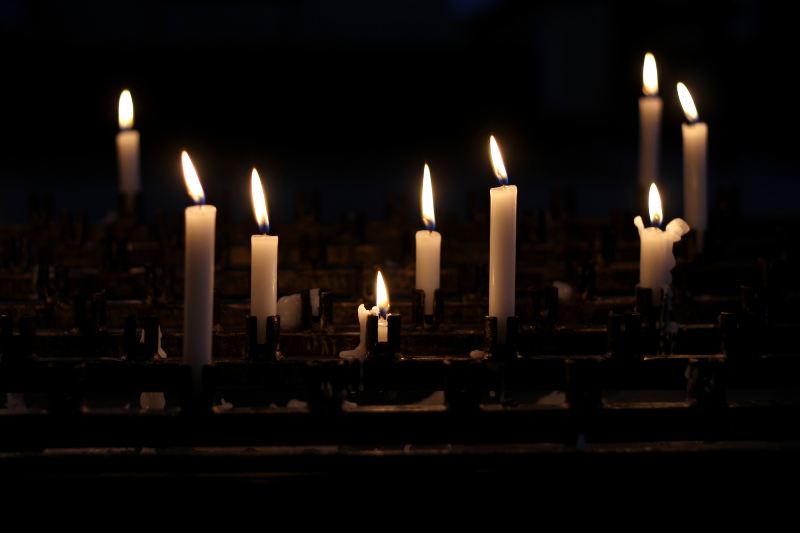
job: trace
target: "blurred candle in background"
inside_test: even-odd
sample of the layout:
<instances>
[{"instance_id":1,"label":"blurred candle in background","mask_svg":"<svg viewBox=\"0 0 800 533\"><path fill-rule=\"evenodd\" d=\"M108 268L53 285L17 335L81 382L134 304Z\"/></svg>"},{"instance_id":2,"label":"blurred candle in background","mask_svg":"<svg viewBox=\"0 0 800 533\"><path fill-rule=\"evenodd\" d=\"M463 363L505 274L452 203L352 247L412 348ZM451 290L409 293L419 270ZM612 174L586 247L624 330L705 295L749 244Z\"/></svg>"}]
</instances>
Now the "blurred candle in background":
<instances>
[{"instance_id":1,"label":"blurred candle in background","mask_svg":"<svg viewBox=\"0 0 800 533\"><path fill-rule=\"evenodd\" d=\"M515 285L517 186L508 185L508 177L499 147L494 137L490 136L490 155L495 175L501 185L490 190L490 236L489 281L489 316L497 317L498 339L501 344L506 342L507 319L515 315Z\"/></svg>"},{"instance_id":2,"label":"blurred candle in background","mask_svg":"<svg viewBox=\"0 0 800 533\"><path fill-rule=\"evenodd\" d=\"M255 217L261 234L251 236L251 315L257 318L257 337L259 343L264 343L266 339L266 317L277 315L277 277L278 237L269 235L270 230L266 198L260 176L254 167L251 176L251 189L252 201Z\"/></svg>"},{"instance_id":3,"label":"blurred candle in background","mask_svg":"<svg viewBox=\"0 0 800 533\"><path fill-rule=\"evenodd\" d=\"M424 166L421 196L421 205L422 219L426 229L417 231L415 236L416 242L416 267L415 288L425 292L425 302L424 311L425 315L434 315L434 293L440 286L440 268L441 234L436 231L432 185L429 167L426 163Z\"/></svg>"},{"instance_id":4,"label":"blurred candle in background","mask_svg":"<svg viewBox=\"0 0 800 533\"><path fill-rule=\"evenodd\" d=\"M183 151L181 155L182 169L187 190L196 205L185 208L185 252L184 319L183 346L185 363L191 366L195 390L199 390L202 382L202 367L210 363L212 358L213 301L214 279L215 224L216 208L211 205L205 205L205 195L197 173L187 152Z\"/></svg>"},{"instance_id":5,"label":"blurred candle in background","mask_svg":"<svg viewBox=\"0 0 800 533\"><path fill-rule=\"evenodd\" d=\"M119 191L122 198L122 205L125 213L131 214L135 212L137 199L140 193L140 136L138 131L133 129L134 121L134 111L131 93L126 89L120 94L118 109L118 118L120 130L116 138L119 174Z\"/></svg>"},{"instance_id":6,"label":"blurred candle in background","mask_svg":"<svg viewBox=\"0 0 800 533\"><path fill-rule=\"evenodd\" d=\"M705 231L707 227L707 156L708 128L707 124L698 121L699 116L693 99L688 89L684 84L679 82L677 88L679 99L687 120L682 126L684 175L683 197L684 201L684 213L686 220L696 231L698 251L703 251Z\"/></svg>"},{"instance_id":7,"label":"blurred candle in background","mask_svg":"<svg viewBox=\"0 0 800 533\"><path fill-rule=\"evenodd\" d=\"M647 52L644 59L642 80L643 80L642 88L643 96L639 98L640 136L639 165L639 180L640 190L644 191L651 182L657 181L660 177L659 172L660 150L660 136L663 102L659 94L657 69L654 54Z\"/></svg>"}]
</instances>

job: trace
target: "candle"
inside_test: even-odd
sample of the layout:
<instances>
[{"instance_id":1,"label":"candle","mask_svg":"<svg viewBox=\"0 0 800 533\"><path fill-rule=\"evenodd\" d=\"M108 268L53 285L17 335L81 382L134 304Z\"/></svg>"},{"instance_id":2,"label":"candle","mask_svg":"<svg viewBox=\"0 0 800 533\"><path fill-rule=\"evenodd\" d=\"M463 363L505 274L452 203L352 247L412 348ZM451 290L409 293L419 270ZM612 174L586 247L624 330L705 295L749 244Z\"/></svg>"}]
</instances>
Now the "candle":
<instances>
[{"instance_id":1,"label":"candle","mask_svg":"<svg viewBox=\"0 0 800 533\"><path fill-rule=\"evenodd\" d=\"M698 250L702 251L704 235L707 225L707 149L708 129L707 124L698 121L699 116L693 100L686 86L682 83L677 83L677 89L680 102L688 122L682 125L684 173L684 213L687 221L696 231Z\"/></svg>"},{"instance_id":2,"label":"candle","mask_svg":"<svg viewBox=\"0 0 800 533\"><path fill-rule=\"evenodd\" d=\"M672 220L663 232L659 227L663 220L663 214L661 200L656 186L654 182L650 187L649 194L649 209L652 226L645 228L641 216L637 216L634 220L634 224L638 229L641 243L640 260L640 287L653 289L653 299L657 304L661 299L661 289L667 290L671 282L671 271L676 264L673 252L673 243L679 241L684 234L688 232L690 228L686 222L679 218Z\"/></svg>"},{"instance_id":3,"label":"candle","mask_svg":"<svg viewBox=\"0 0 800 533\"><path fill-rule=\"evenodd\" d=\"M215 226L216 208L210 205L205 205L205 195L197 174L187 152L183 151L181 155L184 179L188 191L196 205L185 208L185 262L183 351L185 363L191 366L195 387L199 388L201 382L203 365L210 363L212 355L212 346Z\"/></svg>"},{"instance_id":4,"label":"candle","mask_svg":"<svg viewBox=\"0 0 800 533\"><path fill-rule=\"evenodd\" d=\"M251 236L251 315L257 317L257 337L259 343L264 343L266 339L266 323L267 317L277 315L277 275L278 237L269 235L269 223L267 206L264 192L260 177L255 167L251 175L251 188L252 200L256 221L262 234Z\"/></svg>"},{"instance_id":5,"label":"candle","mask_svg":"<svg viewBox=\"0 0 800 533\"><path fill-rule=\"evenodd\" d=\"M118 109L118 118L120 131L117 135L116 141L119 171L119 189L123 197L125 211L132 214L135 210L136 198L140 191L140 136L138 131L133 128L134 110L130 91L126 89L120 94Z\"/></svg>"},{"instance_id":6,"label":"candle","mask_svg":"<svg viewBox=\"0 0 800 533\"><path fill-rule=\"evenodd\" d=\"M440 264L441 234L435 230L435 219L431 178L429 168L426 163L424 167L421 200L422 219L426 229L416 231L416 267L415 288L425 292L425 299L424 314L429 315L434 315L434 293L440 286Z\"/></svg>"},{"instance_id":7,"label":"candle","mask_svg":"<svg viewBox=\"0 0 800 533\"><path fill-rule=\"evenodd\" d=\"M388 342L388 312L390 307L388 291L385 284L381 271L379 270L376 277L376 305L378 309L378 342Z\"/></svg>"},{"instance_id":8,"label":"candle","mask_svg":"<svg viewBox=\"0 0 800 533\"><path fill-rule=\"evenodd\" d=\"M366 335L367 317L370 315L378 315L378 307L374 305L371 309L367 309L362 303L357 309L357 313L360 329L359 345L355 349L351 350L347 350L340 352L340 358L347 359L363 359L366 355Z\"/></svg>"},{"instance_id":9,"label":"candle","mask_svg":"<svg viewBox=\"0 0 800 533\"><path fill-rule=\"evenodd\" d=\"M653 54L648 52L645 56L643 68L643 84L642 88L643 96L639 98L640 134L639 184L642 190L651 182L659 179L660 137L661 122L663 103L658 93L658 79L656 63Z\"/></svg>"},{"instance_id":10,"label":"candle","mask_svg":"<svg viewBox=\"0 0 800 533\"><path fill-rule=\"evenodd\" d=\"M515 281L517 186L508 185L508 178L500 150L495 138L490 136L490 152L493 168L500 185L490 190L491 207L490 212L490 253L489 276L489 315L497 318L498 337L499 343L505 343L506 337L507 318L515 315Z\"/></svg>"}]
</instances>

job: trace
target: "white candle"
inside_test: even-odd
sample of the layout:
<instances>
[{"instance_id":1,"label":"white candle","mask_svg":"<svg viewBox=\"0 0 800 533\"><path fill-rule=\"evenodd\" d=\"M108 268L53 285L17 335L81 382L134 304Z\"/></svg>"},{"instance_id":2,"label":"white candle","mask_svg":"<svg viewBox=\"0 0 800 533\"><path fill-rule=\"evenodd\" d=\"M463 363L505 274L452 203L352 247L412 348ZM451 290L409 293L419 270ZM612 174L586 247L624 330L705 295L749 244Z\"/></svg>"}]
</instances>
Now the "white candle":
<instances>
[{"instance_id":1,"label":"white candle","mask_svg":"<svg viewBox=\"0 0 800 533\"><path fill-rule=\"evenodd\" d=\"M441 234L435 230L435 218L431 178L429 167L425 163L424 168L421 198L422 212L422 218L426 229L416 232L416 265L415 288L425 292L425 300L424 313L429 316L434 314L435 291L440 287L440 266Z\"/></svg>"},{"instance_id":2,"label":"white candle","mask_svg":"<svg viewBox=\"0 0 800 533\"><path fill-rule=\"evenodd\" d=\"M367 317L370 315L379 315L378 306L373 306L372 309L368 309L362 304L358 307L357 312L360 329L359 345L354 349L340 352L340 358L347 359L363 359L366 355L366 335Z\"/></svg>"},{"instance_id":3,"label":"white candle","mask_svg":"<svg viewBox=\"0 0 800 533\"><path fill-rule=\"evenodd\" d=\"M266 339L266 323L267 317L277 315L277 275L278 237L269 235L269 221L266 200L260 177L255 167L251 175L251 185L252 201L256 219L262 234L251 236L251 315L257 318L257 338L259 343L264 343Z\"/></svg>"},{"instance_id":4,"label":"white candle","mask_svg":"<svg viewBox=\"0 0 800 533\"><path fill-rule=\"evenodd\" d=\"M698 249L703 249L705 231L707 227L707 150L708 128L706 123L699 122L697 110L690 93L683 83L678 83L678 95L688 122L682 125L684 173L684 212L687 222L696 230Z\"/></svg>"},{"instance_id":5,"label":"white candle","mask_svg":"<svg viewBox=\"0 0 800 533\"><path fill-rule=\"evenodd\" d=\"M196 389L200 386L203 366L211 362L212 348L215 226L216 208L211 205L204 205L205 195L197 174L188 154L184 151L181 156L184 178L188 191L196 205L186 208L185 213L185 265L184 308L184 332L183 346L185 363L192 367L193 379Z\"/></svg>"},{"instance_id":6,"label":"white candle","mask_svg":"<svg viewBox=\"0 0 800 533\"><path fill-rule=\"evenodd\" d=\"M498 339L501 344L506 342L507 318L515 315L515 284L517 186L507 185L508 179L502 156L495 138L490 136L490 151L493 168L500 185L490 190L491 207L490 214L489 312L489 316L497 317Z\"/></svg>"},{"instance_id":7,"label":"white candle","mask_svg":"<svg viewBox=\"0 0 800 533\"><path fill-rule=\"evenodd\" d=\"M634 220L634 224L638 228L641 243L640 264L640 287L653 289L654 302L660 302L661 294L660 289L667 290L671 282L671 271L676 264L673 252L673 244L678 241L690 229L687 223L679 218L673 220L666 226L666 230L662 231L659 227L663 220L663 214L660 197L655 182L650 186L649 201L650 218L653 225L645 228L641 216L637 216Z\"/></svg>"},{"instance_id":8,"label":"white candle","mask_svg":"<svg viewBox=\"0 0 800 533\"><path fill-rule=\"evenodd\" d=\"M648 52L645 56L643 68L643 95L639 100L640 131L639 174L639 183L643 189L651 182L659 179L660 142L660 136L663 102L658 93L658 80L656 64L653 54Z\"/></svg>"},{"instance_id":9,"label":"white candle","mask_svg":"<svg viewBox=\"0 0 800 533\"><path fill-rule=\"evenodd\" d=\"M125 208L128 213L132 213L135 208L135 200L140 191L140 136L138 131L133 129L134 117L133 103L130 91L125 88L120 95L118 110L118 116L120 131L117 135L116 139L119 173L119 189L124 198Z\"/></svg>"},{"instance_id":10,"label":"white candle","mask_svg":"<svg viewBox=\"0 0 800 533\"><path fill-rule=\"evenodd\" d=\"M385 284L382 274L379 270L376 276L376 305L378 309L378 342L388 342L388 321L387 319L390 306L388 291Z\"/></svg>"}]
</instances>

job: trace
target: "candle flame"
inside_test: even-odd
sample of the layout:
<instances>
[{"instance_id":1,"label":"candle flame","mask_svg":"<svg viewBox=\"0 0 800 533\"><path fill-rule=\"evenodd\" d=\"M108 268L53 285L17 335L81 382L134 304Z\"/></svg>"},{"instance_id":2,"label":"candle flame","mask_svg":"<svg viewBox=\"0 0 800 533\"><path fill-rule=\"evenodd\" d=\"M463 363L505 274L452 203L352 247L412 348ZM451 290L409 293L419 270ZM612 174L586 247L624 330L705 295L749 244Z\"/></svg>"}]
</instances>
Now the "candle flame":
<instances>
[{"instance_id":1,"label":"candle flame","mask_svg":"<svg viewBox=\"0 0 800 533\"><path fill-rule=\"evenodd\" d=\"M261 232L265 234L269 233L269 222L267 206L264 189L259 174L254 167L251 176L251 195L255 218Z\"/></svg>"},{"instance_id":2,"label":"candle flame","mask_svg":"<svg viewBox=\"0 0 800 533\"><path fill-rule=\"evenodd\" d=\"M508 177L500 150L496 140L495 140L494 136L490 136L490 154L494 172L501 185L508 185Z\"/></svg>"},{"instance_id":3,"label":"candle flame","mask_svg":"<svg viewBox=\"0 0 800 533\"><path fill-rule=\"evenodd\" d=\"M181 158L184 180L189 194L196 204L200 204L201 205L205 203L205 198L204 191L194 166L187 152L184 150L181 154Z\"/></svg>"},{"instance_id":4,"label":"candle flame","mask_svg":"<svg viewBox=\"0 0 800 533\"><path fill-rule=\"evenodd\" d=\"M124 130L133 128L134 120L134 111L131 93L127 88L121 92L118 107L118 120L120 129Z\"/></svg>"},{"instance_id":5,"label":"candle flame","mask_svg":"<svg viewBox=\"0 0 800 533\"><path fill-rule=\"evenodd\" d=\"M686 117L689 122L696 122L699 117L694 101L686 85L679 81L677 85L677 90L680 102Z\"/></svg>"},{"instance_id":6,"label":"candle flame","mask_svg":"<svg viewBox=\"0 0 800 533\"><path fill-rule=\"evenodd\" d=\"M388 313L390 306L388 291L385 284L381 271L379 269L376 278L376 304L379 309L379 315L385 318Z\"/></svg>"},{"instance_id":7,"label":"candle flame","mask_svg":"<svg viewBox=\"0 0 800 533\"><path fill-rule=\"evenodd\" d=\"M426 229L432 231L436 228L433 197L432 184L429 166L424 164L423 179L421 197L421 203L422 219Z\"/></svg>"},{"instance_id":8,"label":"candle flame","mask_svg":"<svg viewBox=\"0 0 800 533\"><path fill-rule=\"evenodd\" d=\"M649 52L645 55L643 67L643 92L645 95L652 96L658 95L658 77L656 63L654 55Z\"/></svg>"},{"instance_id":9,"label":"candle flame","mask_svg":"<svg viewBox=\"0 0 800 533\"><path fill-rule=\"evenodd\" d=\"M649 209L650 219L653 226L660 226L663 220L662 202L656 184L652 183L649 190Z\"/></svg>"}]
</instances>

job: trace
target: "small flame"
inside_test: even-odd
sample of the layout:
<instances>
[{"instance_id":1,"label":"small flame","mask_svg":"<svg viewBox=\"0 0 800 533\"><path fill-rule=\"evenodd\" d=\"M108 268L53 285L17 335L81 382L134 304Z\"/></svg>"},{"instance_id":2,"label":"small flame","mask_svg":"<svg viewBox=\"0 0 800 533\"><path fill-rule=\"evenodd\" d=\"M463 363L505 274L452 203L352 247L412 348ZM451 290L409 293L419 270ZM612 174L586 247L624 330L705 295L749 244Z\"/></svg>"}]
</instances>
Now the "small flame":
<instances>
[{"instance_id":1,"label":"small flame","mask_svg":"<svg viewBox=\"0 0 800 533\"><path fill-rule=\"evenodd\" d=\"M120 129L124 130L133 128L134 120L134 111L131 93L128 89L124 89L120 95L118 107L118 120Z\"/></svg>"},{"instance_id":2,"label":"small flame","mask_svg":"<svg viewBox=\"0 0 800 533\"><path fill-rule=\"evenodd\" d=\"M494 172L501 185L508 185L508 177L500 150L496 140L495 140L494 136L490 136L490 154Z\"/></svg>"},{"instance_id":3,"label":"small flame","mask_svg":"<svg viewBox=\"0 0 800 533\"><path fill-rule=\"evenodd\" d=\"M660 226L663 220L662 202L656 184L652 183L649 190L649 209L650 219L653 226Z\"/></svg>"},{"instance_id":4,"label":"small flame","mask_svg":"<svg viewBox=\"0 0 800 533\"><path fill-rule=\"evenodd\" d=\"M422 220L427 230L434 231L436 226L435 219L433 196L431 177L429 167L426 163L424 167L422 188L421 197L421 202Z\"/></svg>"},{"instance_id":5,"label":"small flame","mask_svg":"<svg viewBox=\"0 0 800 533\"><path fill-rule=\"evenodd\" d=\"M686 117L688 121L692 123L697 121L699 117L694 101L686 85L681 82L677 83L677 89L680 102Z\"/></svg>"},{"instance_id":6,"label":"small flame","mask_svg":"<svg viewBox=\"0 0 800 533\"><path fill-rule=\"evenodd\" d=\"M381 271L378 269L376 280L376 303L379 310L379 315L382 317L386 317L390 307L389 296Z\"/></svg>"},{"instance_id":7,"label":"small flame","mask_svg":"<svg viewBox=\"0 0 800 533\"><path fill-rule=\"evenodd\" d=\"M181 154L181 158L184 180L189 194L196 204L201 205L205 203L205 198L204 191L194 166L187 152L184 150Z\"/></svg>"},{"instance_id":8,"label":"small flame","mask_svg":"<svg viewBox=\"0 0 800 533\"><path fill-rule=\"evenodd\" d=\"M645 55L643 67L643 92L645 95L652 96L658 95L658 77L656 63L654 55L649 52Z\"/></svg>"},{"instance_id":9,"label":"small flame","mask_svg":"<svg viewBox=\"0 0 800 533\"><path fill-rule=\"evenodd\" d=\"M269 223L268 212L264 189L259 174L254 167L251 176L251 195L255 218L261 232L265 234L269 233Z\"/></svg>"}]
</instances>

